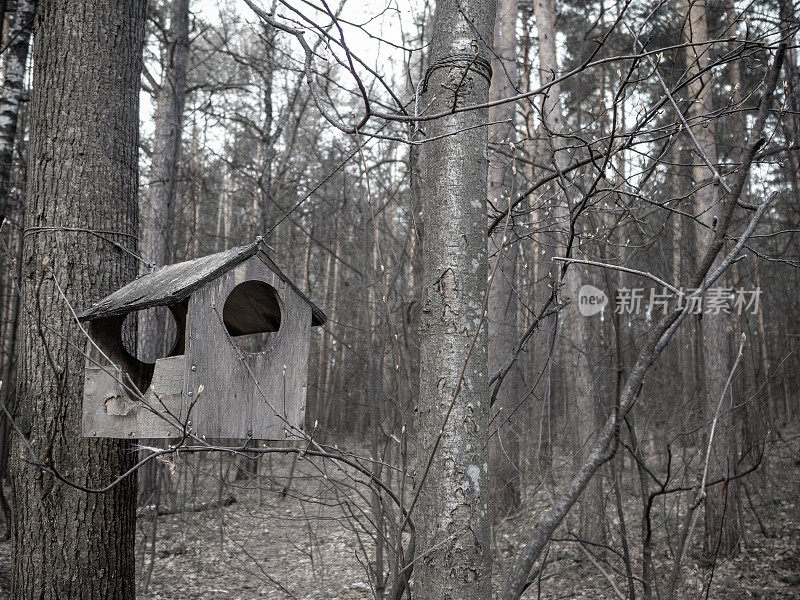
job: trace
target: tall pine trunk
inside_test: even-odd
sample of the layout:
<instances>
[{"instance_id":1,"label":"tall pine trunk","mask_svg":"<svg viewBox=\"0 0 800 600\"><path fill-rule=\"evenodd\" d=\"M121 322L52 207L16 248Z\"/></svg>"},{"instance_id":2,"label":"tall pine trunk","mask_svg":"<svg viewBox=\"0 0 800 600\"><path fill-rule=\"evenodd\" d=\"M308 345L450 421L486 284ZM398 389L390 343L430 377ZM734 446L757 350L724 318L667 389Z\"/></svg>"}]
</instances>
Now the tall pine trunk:
<instances>
[{"instance_id":1,"label":"tall pine trunk","mask_svg":"<svg viewBox=\"0 0 800 600\"><path fill-rule=\"evenodd\" d=\"M161 58L163 73L162 80L156 94L155 128L153 134L153 154L147 198L148 202L141 234L143 257L160 267L171 261L174 248L174 227L175 205L178 178L189 49L189 0L171 0L169 7L169 26ZM166 312L158 312L140 313L138 332L138 349L145 356L164 355L164 334L166 330Z\"/></svg>"},{"instance_id":2,"label":"tall pine trunk","mask_svg":"<svg viewBox=\"0 0 800 600\"><path fill-rule=\"evenodd\" d=\"M68 598L133 600L134 594L135 476L127 479L107 493L95 494L76 489L28 461L47 461L66 480L92 488L103 487L131 466L134 459L130 441L81 438L81 415L84 357L77 349L86 345L68 304L77 309L84 308L134 277L137 269L130 256L99 237L76 231L39 230L25 239L22 267L23 292L27 308L21 321L17 421L32 446L34 457L19 438L14 440L12 478L14 504L12 597L18 600L51 600ZM134 251L137 220L139 89L146 3L133 0L99 0L89 3L54 0L40 5L36 28L25 226L29 228L77 228L107 231L106 236ZM53 110L53 98L58 98L58 110Z\"/></svg>"},{"instance_id":3,"label":"tall pine trunk","mask_svg":"<svg viewBox=\"0 0 800 600\"><path fill-rule=\"evenodd\" d=\"M576 433L576 465L584 464L593 443L594 433L598 427L594 389L589 363L586 320L577 310L578 294L582 283L580 278L581 272L577 265L571 265L565 275L561 294L572 300L572 306L567 307L559 317L563 321L558 325L564 336L564 361L571 379L567 383L568 396L574 403L567 408L576 416L572 424ZM542 83L553 80L559 69L556 50L555 7L553 0L535 0L534 7L539 38L540 71ZM560 150L563 146L564 115L560 99L560 86L555 84L543 100L544 136L552 138L549 161L561 170L567 165L567 158ZM603 507L602 483L600 477L593 477L583 493L580 509L580 534L582 538L594 542L602 541ZM556 255L564 256L567 252L567 234L570 230L570 213L569 200L554 184L552 213L555 221L553 229L565 232L557 242ZM578 240L576 236L569 251L572 256L578 255Z\"/></svg>"},{"instance_id":4,"label":"tall pine trunk","mask_svg":"<svg viewBox=\"0 0 800 600\"><path fill-rule=\"evenodd\" d=\"M21 255L23 210L19 200L21 193L12 199L12 188L19 189L24 181L24 171L20 156L14 157L18 150L17 142L24 137L24 132L19 132L24 92L24 77L35 11L35 3L29 0L19 0L8 7L5 2L0 3L0 18L8 18L7 44L3 72L3 86L0 92L0 219L1 231L11 252L0 259L3 271L0 275L2 302L0 326L0 345L2 352L0 359L0 402L12 412L15 399L14 386L16 347L19 307L19 295L16 285L13 281L12 272L18 272ZM0 487L8 474L11 426L4 413L0 413ZM0 488L0 502L8 528L3 534L6 540L10 537L10 508Z\"/></svg>"},{"instance_id":5,"label":"tall pine trunk","mask_svg":"<svg viewBox=\"0 0 800 600\"><path fill-rule=\"evenodd\" d=\"M520 498L520 412L516 405L523 396L524 384L518 363L511 368L502 382L492 409L492 421L490 442L492 505L495 514L505 515L519 506ZM489 253L498 255L498 267L489 291L488 320L488 356L490 376L496 373L513 351L518 339L516 283L517 255L518 244L514 244L505 228L505 219L489 238ZM507 213L514 182L513 159L507 156L515 139L513 119L516 103L510 102L489 108L489 123L498 123L489 127L489 140L496 149L490 156L488 171L488 190L490 215L495 210ZM516 29L518 0L499 0L494 29L494 54L492 60L493 75L489 98L495 100L513 96L517 82Z\"/></svg>"},{"instance_id":6,"label":"tall pine trunk","mask_svg":"<svg viewBox=\"0 0 800 600\"><path fill-rule=\"evenodd\" d=\"M418 451L417 485L422 485L419 503L417 564L415 568L415 590L418 600L472 599L482 600L491 598L491 562L487 443L489 410L487 350L487 336L482 317L487 289L487 225L486 221L487 159L487 109L457 112L422 125L428 138L421 161L424 227L423 248L423 281L420 334L421 361L418 424ZM496 4L489 0L441 0L437 2L426 87L420 102L430 115L487 101L490 72L486 42L492 39Z\"/></svg>"},{"instance_id":7,"label":"tall pine trunk","mask_svg":"<svg viewBox=\"0 0 800 600\"><path fill-rule=\"evenodd\" d=\"M538 465L542 475L552 466L553 444L553 420L555 405L554 356L549 353L556 354L556 338L560 329L558 315L551 320L551 329L547 335L547 343L539 346L536 350L545 369L542 375L543 408L540 417L538 442L537 447ZM556 53L555 8L552 0L534 0L533 9L538 34L539 76L540 83L550 81L558 70L558 62ZM560 146L559 137L549 140L548 132L559 134L565 125L560 97L560 85L556 83L542 100L543 123L539 130L540 139L537 144L537 148L542 150L547 161L552 165L557 160L564 160L555 152ZM545 256L537 256L542 264L542 269L551 271L549 289L558 279L557 271L558 267L552 260L552 251L548 251ZM554 204L558 202L554 188L547 191L552 194ZM555 206L548 207L551 215L555 214Z\"/></svg>"},{"instance_id":8,"label":"tall pine trunk","mask_svg":"<svg viewBox=\"0 0 800 600\"><path fill-rule=\"evenodd\" d=\"M189 0L172 0L168 5L169 23L161 53L162 78L156 93L155 125L153 135L153 155L141 234L142 255L150 262L160 267L170 262L174 253L174 235L175 205L182 134L183 114L185 102L189 47ZM147 360L152 360L169 352L168 318L167 310L139 312L137 327L137 348L140 356ZM152 461L139 472L139 500L141 504L149 503L153 497L160 467L158 461ZM163 442L147 439L142 441L145 445L158 447ZM142 273L147 270L143 264Z\"/></svg>"},{"instance_id":9,"label":"tall pine trunk","mask_svg":"<svg viewBox=\"0 0 800 600\"><path fill-rule=\"evenodd\" d=\"M692 170L695 186L700 186L694 194L694 211L697 217L695 242L698 256L707 248L723 208L716 185L708 185L712 175L699 151L714 165L718 164L714 121L702 122L714 112L711 73L706 70L709 64L708 33L705 2L684 0L687 14L685 38L694 45L686 47L687 72L690 78L694 76L688 86L689 102L687 116L699 148L692 148ZM700 315L697 330L701 364L701 394L707 439L710 433L719 401L729 373L730 338L732 333L731 314L706 312ZM738 546L736 485L735 481L722 487L721 491L708 494L705 506L705 554L709 557L728 557L735 553ZM711 445L708 480L734 475L737 460L732 391L729 390L719 410L717 427ZM719 288L727 287L728 277L724 273L714 285Z\"/></svg>"}]
</instances>

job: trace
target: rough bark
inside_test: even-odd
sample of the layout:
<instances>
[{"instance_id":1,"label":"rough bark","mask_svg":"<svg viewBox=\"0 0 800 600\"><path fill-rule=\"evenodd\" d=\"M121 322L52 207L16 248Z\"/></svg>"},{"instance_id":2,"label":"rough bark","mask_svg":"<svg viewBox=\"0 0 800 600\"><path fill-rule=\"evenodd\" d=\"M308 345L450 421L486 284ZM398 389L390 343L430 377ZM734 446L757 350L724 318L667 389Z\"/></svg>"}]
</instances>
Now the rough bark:
<instances>
[{"instance_id":1,"label":"rough bark","mask_svg":"<svg viewBox=\"0 0 800 600\"><path fill-rule=\"evenodd\" d=\"M55 0L40 5L36 29L25 227L72 227L109 231L105 235L133 251L136 232L137 161L139 92L145 9L143 0L99 0L89 3ZM129 441L82 439L80 429L84 358L71 344L83 349L85 339L55 284L59 284L70 304L82 309L135 276L136 268L130 256L97 237L67 230L43 231L26 237L22 267L23 290L26 306L21 322L17 420L39 460L47 460L66 480L94 488L108 484L113 477L131 466L134 456ZM106 494L91 494L68 485L29 462L36 459L17 437L13 450L12 486L14 503L12 597L16 599L134 599L135 478L127 479Z\"/></svg>"},{"instance_id":2,"label":"rough bark","mask_svg":"<svg viewBox=\"0 0 800 600\"><path fill-rule=\"evenodd\" d=\"M33 0L16 0L8 14L8 34L9 46L5 53L3 84L0 94L0 224L11 211L11 205L9 185L13 165L18 116L23 96L24 77L36 5Z\"/></svg>"},{"instance_id":3,"label":"rough bark","mask_svg":"<svg viewBox=\"0 0 800 600\"><path fill-rule=\"evenodd\" d=\"M520 412L516 406L522 397L524 385L520 368L514 364L500 385L493 408L490 444L491 504L495 514L505 516L520 505ZM498 267L489 289L488 319L488 348L489 374L495 374L513 352L518 340L516 282L518 244L508 245L505 221L489 236L489 254L498 256ZM515 140L514 119L515 103L509 102L489 109L489 122L499 124L489 126L489 141L497 150L490 154L488 170L488 192L490 213L507 211L514 181L514 169L511 145ZM517 0L499 0L494 27L494 53L492 59L493 76L489 94L491 101L514 95L517 80L516 43Z\"/></svg>"},{"instance_id":4,"label":"rough bark","mask_svg":"<svg viewBox=\"0 0 800 600\"><path fill-rule=\"evenodd\" d=\"M415 570L415 594L421 600L487 599L491 597L491 557L488 494L488 418L489 414L487 336L483 320L487 280L486 208L487 155L486 110L460 112L431 122L425 133L432 140L424 148L422 186L425 233L423 240L423 283L420 334L421 364L418 424L418 482L422 484L420 499L418 561ZM420 103L435 113L487 101L489 85L488 40L492 40L496 3L479 0L438 0L436 10L427 85ZM419 481L430 464L425 482Z\"/></svg>"},{"instance_id":5,"label":"rough bark","mask_svg":"<svg viewBox=\"0 0 800 600\"><path fill-rule=\"evenodd\" d=\"M714 111L710 73L705 72L709 64L709 53L705 44L708 39L705 1L687 2L683 5L687 13L685 36L688 41L699 45L686 46L687 69L690 77L701 74L688 85L689 103L687 117L699 147L693 150L692 171L695 184L707 183L713 175L699 154L699 149L713 165L718 164L714 122L700 123ZM700 391L703 404L703 413L708 435L721 392L729 373L730 338L732 334L732 317L722 311L717 314L705 311L700 317L697 329L703 365ZM738 546L738 537L734 481L721 493L709 494L705 507L705 554L709 557L734 555ZM712 479L733 475L737 461L732 394L728 394L722 407L713 441L708 476ZM694 211L698 216L695 240L697 255L701 255L712 239L714 227L722 217L724 207L718 195L718 185L704 185L694 193ZM721 288L728 287L728 279L724 273L716 285Z\"/></svg>"}]
</instances>

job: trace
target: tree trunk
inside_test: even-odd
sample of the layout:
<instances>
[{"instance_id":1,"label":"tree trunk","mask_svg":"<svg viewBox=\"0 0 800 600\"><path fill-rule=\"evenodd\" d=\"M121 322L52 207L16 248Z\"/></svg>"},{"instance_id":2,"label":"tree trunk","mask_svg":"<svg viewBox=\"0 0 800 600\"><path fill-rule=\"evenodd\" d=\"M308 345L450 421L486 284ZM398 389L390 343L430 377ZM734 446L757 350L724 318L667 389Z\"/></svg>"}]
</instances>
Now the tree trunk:
<instances>
[{"instance_id":1,"label":"tree trunk","mask_svg":"<svg viewBox=\"0 0 800 600\"><path fill-rule=\"evenodd\" d=\"M181 144L183 115L186 93L186 79L189 50L189 0L171 0L169 8L169 25L166 42L162 49L163 78L156 94L155 126L153 136L153 155L147 199L146 217L141 232L143 257L160 267L166 264L172 259L174 240L173 232L176 194ZM145 356L163 355L169 348L164 348L167 316L165 310L158 314L152 311L148 313L141 313L138 325L138 350Z\"/></svg>"},{"instance_id":2,"label":"tree trunk","mask_svg":"<svg viewBox=\"0 0 800 600\"><path fill-rule=\"evenodd\" d=\"M84 359L71 345L83 348L86 342L56 284L62 288L70 305L80 310L136 276L136 267L131 258L100 238L71 231L42 231L26 238L22 265L24 298L33 315L24 310L21 325L17 420L33 448L34 457L19 438L14 441L12 479L14 505L12 598L19 599L134 599L135 477L130 477L103 495L78 490L28 462L46 460L68 481L92 488L104 487L133 464L130 441L83 439L80 428ZM139 92L145 12L144 1L99 0L89 3L53 0L40 6L36 29L25 227L75 227L117 232L105 234L133 251L137 220ZM58 111L52 107L53 98L58 98Z\"/></svg>"},{"instance_id":3,"label":"tree trunk","mask_svg":"<svg viewBox=\"0 0 800 600\"><path fill-rule=\"evenodd\" d=\"M490 443L491 504L495 515L505 516L518 507L520 502L519 415L516 405L521 399L524 386L519 366L514 364L502 382L493 407ZM498 255L499 264L489 291L488 320L488 359L490 376L498 371L513 351L519 336L517 325L516 270L518 244L510 245L504 221L502 226L496 228L489 239L489 253ZM515 138L513 122L515 103L509 102L489 109L489 123L504 122L489 126L489 140L498 150L490 155L488 170L489 213L507 212L514 182L513 159L507 157ZM517 0L498 0L494 31L494 52L492 60L492 81L489 94L492 101L511 96L517 83L516 44Z\"/></svg>"},{"instance_id":4,"label":"tree trunk","mask_svg":"<svg viewBox=\"0 0 800 600\"><path fill-rule=\"evenodd\" d=\"M773 384L774 375L771 367L769 349L767 338L767 331L764 317L763 310L759 310L757 317L758 335L760 343L760 358L767 398L766 409L766 420L765 427L772 430L778 422L776 403L777 393ZM761 280L759 263L756 261L754 265L754 272L756 289L760 291L762 285Z\"/></svg>"},{"instance_id":5,"label":"tree trunk","mask_svg":"<svg viewBox=\"0 0 800 600\"><path fill-rule=\"evenodd\" d=\"M264 24L261 36L264 41L265 56L263 68L258 72L261 78L264 118L261 127L261 144L259 148L261 155L261 166L258 179L259 195L258 227L260 233L268 230L273 224L279 209L273 198L272 179L273 163L275 156L275 137L273 133L273 104L272 99L275 64L275 28ZM272 2L272 11L275 12L275 2Z\"/></svg>"},{"instance_id":6,"label":"tree trunk","mask_svg":"<svg viewBox=\"0 0 800 600\"><path fill-rule=\"evenodd\" d=\"M797 31L795 27L796 17L793 0L781 0L779 3L781 28L788 33L786 56L784 63L786 98L787 111L784 119L787 138L795 142L793 148L797 148L797 141L800 137L800 69L798 69L798 59L795 41ZM786 153L789 184L791 188L794 204L800 203L800 158L795 150Z\"/></svg>"},{"instance_id":7,"label":"tree trunk","mask_svg":"<svg viewBox=\"0 0 800 600\"><path fill-rule=\"evenodd\" d=\"M364 406L370 406L371 422L370 433L371 451L376 477L381 477L380 435L382 428L382 408L380 402L380 379L382 373L377 364L373 336L375 328L371 307L371 285L377 285L380 294L382 281L371 282L369 276L374 272L375 240L372 231L376 226L375 221L371 216L371 199L366 195L362 204L361 219L363 242L363 256L361 280L366 353L366 375L364 379ZM372 515L372 522L376 528L375 545L375 558L373 566L376 597L382 598L385 586L384 571L384 517L380 494L374 491L370 496Z\"/></svg>"},{"instance_id":8,"label":"tree trunk","mask_svg":"<svg viewBox=\"0 0 800 600\"><path fill-rule=\"evenodd\" d=\"M25 136L22 104L24 77L36 3L25 1L11 5L12 12L6 12L6 2L0 3L0 28L8 15L8 29L5 43L9 44L4 65L4 83L0 96L0 222L9 252L1 258L0 286L2 290L2 319L0 323L0 344L2 348L0 359L0 402L12 413L15 401L16 347L20 302L17 284L13 281L15 273L18 277L22 250L23 208L18 200L25 177L21 154L14 166L14 154L18 149L17 142ZM0 414L0 487L8 475L11 426L3 410ZM4 532L4 539L9 539L11 534L11 512L1 488L0 496L7 528ZM18 195L11 201L12 187ZM4 217L9 221L3 222Z\"/></svg>"},{"instance_id":9,"label":"tree trunk","mask_svg":"<svg viewBox=\"0 0 800 600\"><path fill-rule=\"evenodd\" d=\"M0 224L12 211L9 195L9 183L13 165L18 116L23 95L25 70L36 5L33 0L17 0L8 14L8 34L9 46L6 50L2 91L0 95Z\"/></svg>"},{"instance_id":10,"label":"tree trunk","mask_svg":"<svg viewBox=\"0 0 800 600\"><path fill-rule=\"evenodd\" d=\"M11 283L12 276L11 271L15 272L15 276L19 281L19 267L22 256L22 232L18 231L11 237L15 246L14 253L14 261L9 260L8 268L9 273L4 273L4 280L8 282L7 306L4 306L3 315L8 318L1 323L5 326L3 333L2 364L0 371L0 406L6 408L0 414L0 497L6 529L1 539L8 540L11 536L11 509L4 494L3 485L8 475L11 435L11 424L7 416L6 411L13 414L16 399L13 387L16 377L17 337L19 326L20 299L16 283Z\"/></svg>"},{"instance_id":11,"label":"tree trunk","mask_svg":"<svg viewBox=\"0 0 800 600\"><path fill-rule=\"evenodd\" d=\"M543 407L539 426L538 453L538 466L543 476L552 465L553 439L553 415L555 396L553 355L556 347L554 338L558 336L558 316L552 319L551 329L548 333L548 343L538 351L545 369L542 378ZM551 80L558 68L555 37L555 7L550 0L534 0L533 9L538 34L539 72L540 83ZM550 162L554 164L557 157L554 151L560 143L558 138L554 138L550 146L547 132L561 132L563 125L563 115L560 100L560 84L554 84L550 93L543 97L544 127L540 127L537 148L543 150ZM552 260L552 255L549 251L545 257L537 256L545 270L557 269ZM554 284L557 278L556 271L552 271L550 286Z\"/></svg>"},{"instance_id":12,"label":"tree trunk","mask_svg":"<svg viewBox=\"0 0 800 600\"><path fill-rule=\"evenodd\" d=\"M161 50L162 80L156 92L156 107L153 137L153 154L144 223L141 229L141 253L148 261L160 267L170 262L174 253L174 232L175 202L182 134L183 113L186 93L186 78L189 48L189 0L171 0L169 6L169 24L164 45ZM137 333L137 351L147 361L165 355L172 349L166 347L170 341L168 330L170 316L166 310L138 312ZM164 466L157 461L152 461L139 470L139 504L146 504L152 501L158 480L158 470ZM153 439L146 439L141 442L150 447L160 447L164 442ZM142 275L148 268L142 264Z\"/></svg>"},{"instance_id":13,"label":"tree trunk","mask_svg":"<svg viewBox=\"0 0 800 600\"><path fill-rule=\"evenodd\" d=\"M717 165L717 155L714 122L702 123L703 119L713 113L712 83L708 71L709 53L705 43L708 39L705 2L686 2L684 7L688 15L685 36L693 45L686 48L687 70L690 77L703 73L689 83L688 90L690 103L687 115L699 147L713 165ZM729 373L730 338L732 325L731 316L724 313L705 312L700 315L698 331L703 367L701 378L705 426L709 435L721 394ZM732 556L738 547L737 515L735 497L736 482L732 481L721 493L709 494L705 506L705 555L711 558ZM737 458L732 393L728 392L719 412L718 422L712 445L708 475L709 481L734 474ZM695 242L698 256L707 248L713 235L713 227L721 216L722 208L715 185L705 185L694 193L697 221ZM695 148L693 152L692 168L695 185L707 183L712 174ZM720 288L727 287L728 278L724 273L714 286Z\"/></svg>"},{"instance_id":14,"label":"tree trunk","mask_svg":"<svg viewBox=\"0 0 800 600\"><path fill-rule=\"evenodd\" d=\"M491 557L488 497L488 389L487 336L482 317L487 285L487 248L486 237L487 133L480 125L488 121L486 109L460 112L433 121L424 128L430 142L424 147L422 187L424 214L422 315L420 329L421 363L418 427L419 443L417 485L421 485L417 553L421 558L415 568L415 595L421 600L479 600L491 598ZM420 103L434 113L487 101L490 73L486 40L492 40L496 3L482 0L438 0L436 8L427 86Z\"/></svg>"},{"instance_id":15,"label":"tree trunk","mask_svg":"<svg viewBox=\"0 0 800 600\"><path fill-rule=\"evenodd\" d=\"M577 308L578 293L581 287L581 271L577 265L572 265L566 272L563 283L563 295L572 300L572 304L562 312L560 330L564 332L565 356L571 377L568 383L568 395L575 402L569 409L575 416L573 424L577 444L576 466L586 463L598 425L593 382L589 364L586 318L579 314ZM539 36L540 70L542 82L552 80L558 70L556 47L555 6L553 0L535 0L534 8ZM580 535L582 539L594 542L602 541L603 509L602 480L595 476L584 491L580 507ZM550 161L562 170L566 165L566 158L559 150L563 145L560 136L565 125L560 97L560 86L554 85L543 101L543 112L545 121L544 134L552 138ZM553 212L555 229L570 232L570 216L569 200L553 186ZM558 242L556 253L562 257L567 253L567 239L565 234ZM572 245L571 255L577 254L577 237Z\"/></svg>"},{"instance_id":16,"label":"tree trunk","mask_svg":"<svg viewBox=\"0 0 800 600\"><path fill-rule=\"evenodd\" d=\"M334 379L333 366L336 350L332 333L332 324L323 329L321 343L321 358L318 372L317 399L316 408L322 430L319 435L326 442L331 429L330 417L333 404L332 396ZM338 292L340 276L340 260L331 256L332 266L332 275L330 279L326 280L325 284L329 291L325 296L327 309L333 314L338 314L338 302L339 296ZM338 224L338 216L334 221L333 227L335 242L335 252L338 258L341 247L341 238L338 234L339 229Z\"/></svg>"},{"instance_id":17,"label":"tree trunk","mask_svg":"<svg viewBox=\"0 0 800 600\"><path fill-rule=\"evenodd\" d=\"M6 32L6 16L8 5L8 0L0 0L0 39L6 40L5 39L3 34Z\"/></svg>"}]
</instances>

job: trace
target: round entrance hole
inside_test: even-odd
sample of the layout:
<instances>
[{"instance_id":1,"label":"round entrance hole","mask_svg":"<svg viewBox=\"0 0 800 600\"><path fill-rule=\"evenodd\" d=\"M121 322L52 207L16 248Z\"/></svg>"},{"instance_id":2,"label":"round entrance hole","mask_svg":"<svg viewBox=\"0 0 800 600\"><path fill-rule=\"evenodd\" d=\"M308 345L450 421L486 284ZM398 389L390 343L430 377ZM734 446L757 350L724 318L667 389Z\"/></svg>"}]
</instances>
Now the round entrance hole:
<instances>
[{"instance_id":1,"label":"round entrance hole","mask_svg":"<svg viewBox=\"0 0 800 600\"><path fill-rule=\"evenodd\" d=\"M141 362L152 364L158 359L169 356L175 348L177 340L178 330L176 321L171 311L167 307L159 306L130 313L125 318L122 325L122 339L125 350Z\"/></svg>"},{"instance_id":2,"label":"round entrance hole","mask_svg":"<svg viewBox=\"0 0 800 600\"><path fill-rule=\"evenodd\" d=\"M223 309L223 321L234 342L241 350L251 353L265 352L270 349L280 329L282 318L281 301L278 293L272 286L262 281L250 280L237 285L226 298Z\"/></svg>"}]
</instances>

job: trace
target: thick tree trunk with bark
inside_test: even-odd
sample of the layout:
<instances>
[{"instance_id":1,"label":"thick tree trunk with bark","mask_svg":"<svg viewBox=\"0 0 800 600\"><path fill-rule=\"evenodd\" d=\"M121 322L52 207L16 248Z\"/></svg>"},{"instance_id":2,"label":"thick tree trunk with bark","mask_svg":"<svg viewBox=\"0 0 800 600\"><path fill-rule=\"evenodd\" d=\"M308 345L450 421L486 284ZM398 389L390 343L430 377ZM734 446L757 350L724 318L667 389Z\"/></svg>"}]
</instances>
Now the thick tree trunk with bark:
<instances>
[{"instance_id":1,"label":"thick tree trunk with bark","mask_svg":"<svg viewBox=\"0 0 800 600\"><path fill-rule=\"evenodd\" d=\"M23 94L24 77L36 5L33 0L16 0L8 13L8 48L5 53L5 58L2 90L0 94L0 224L11 211L11 202L9 196L9 184L13 166L18 117Z\"/></svg>"},{"instance_id":2,"label":"thick tree trunk with bark","mask_svg":"<svg viewBox=\"0 0 800 600\"><path fill-rule=\"evenodd\" d=\"M81 438L81 412L85 340L67 303L77 309L84 308L134 277L137 269L130 256L102 239L78 231L42 230L26 237L21 271L26 309L22 313L16 420L32 446L33 454L19 438L14 440L12 478L14 507L12 597L19 600L94 599L134 599L135 477L129 478L104 495L80 491L27 461L47 461L64 479L93 488L103 487L131 466L135 456L128 441ZM89 3L55 0L40 5L36 29L26 212L26 228L80 228L110 232L105 235L131 250L135 249L140 71L145 15L144 1L100 0Z\"/></svg>"},{"instance_id":3,"label":"thick tree trunk with bark","mask_svg":"<svg viewBox=\"0 0 800 600\"><path fill-rule=\"evenodd\" d=\"M698 75L688 86L689 107L687 116L699 148L692 148L692 171L695 185L704 185L694 193L694 213L698 215L695 240L698 257L707 248L723 211L723 205L718 195L718 185L707 185L713 174L705 163L707 159L714 167L718 164L714 122L702 123L714 111L711 74L705 71L710 63L709 52L705 44L708 39L705 2L687 2L685 6L687 13L685 36L688 41L698 45L686 46L687 69L690 77ZM732 316L721 311L717 313L705 311L700 316L697 332L700 337L699 345L702 365L700 390L707 438L710 433L722 392L730 370L730 340L732 333ZM724 487L722 491L709 494L705 506L705 554L709 557L729 557L737 551L739 539L737 528L737 505L735 499L735 481ZM711 448L708 476L711 480L734 475L737 459L732 391L730 389L719 410L718 421ZM728 287L728 278L724 273L714 287L723 288Z\"/></svg>"},{"instance_id":4,"label":"thick tree trunk with bark","mask_svg":"<svg viewBox=\"0 0 800 600\"><path fill-rule=\"evenodd\" d=\"M522 400L524 384L519 366L515 363L501 382L493 408L490 444L491 502L494 513L501 516L506 515L520 505L520 462L519 457L521 412L516 405ZM517 316L516 277L518 244L509 244L504 223L496 228L489 239L489 254L497 255L498 267L489 291L488 320L488 359L490 376L497 372L513 352L518 340ZM488 191L490 213L507 212L514 182L514 163L508 155L515 152L511 145L515 140L514 117L515 103L509 102L489 109L489 122L499 124L489 126L489 141L496 150L490 154L489 166ZM489 99L495 100L513 96L517 82L516 29L518 9L518 0L499 0L494 29L494 53L492 59L492 80Z\"/></svg>"},{"instance_id":5,"label":"thick tree trunk with bark","mask_svg":"<svg viewBox=\"0 0 800 600\"><path fill-rule=\"evenodd\" d=\"M422 485L417 529L418 535L415 593L420 600L478 600L491 598L491 564L488 461L488 421L489 411L486 328L482 314L486 306L487 267L486 216L487 154L486 109L455 113L431 122L423 128L432 141L424 146L422 188L424 208L423 279L420 337L421 353L417 485ZM487 101L490 73L487 42L492 39L496 2L479 0L438 0L436 10L427 85L419 104L436 113Z\"/></svg>"}]
</instances>

